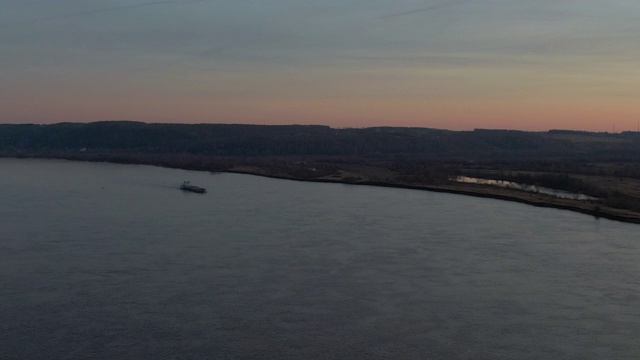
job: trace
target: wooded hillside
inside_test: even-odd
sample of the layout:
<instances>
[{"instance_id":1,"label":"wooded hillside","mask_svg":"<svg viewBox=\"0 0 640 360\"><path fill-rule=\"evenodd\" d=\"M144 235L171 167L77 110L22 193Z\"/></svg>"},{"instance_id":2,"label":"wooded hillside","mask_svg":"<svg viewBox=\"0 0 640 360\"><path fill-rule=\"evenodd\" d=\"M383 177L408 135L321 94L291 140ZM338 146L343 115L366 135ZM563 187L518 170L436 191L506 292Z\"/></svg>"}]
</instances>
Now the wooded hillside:
<instances>
[{"instance_id":1,"label":"wooded hillside","mask_svg":"<svg viewBox=\"0 0 640 360\"><path fill-rule=\"evenodd\" d=\"M88 123L63 123L48 125L0 125L0 151L7 156L52 151L122 152L148 154L184 153L202 155L231 156L336 156L381 157L398 156L434 159L498 160L559 158L568 159L583 159L591 161L628 161L640 159L640 135L634 131L616 134L567 131L532 132L501 130L451 131L425 128L385 127L335 129L325 126L309 125L264 126L260 125L200 124L153 124L125 121Z\"/></svg>"}]
</instances>

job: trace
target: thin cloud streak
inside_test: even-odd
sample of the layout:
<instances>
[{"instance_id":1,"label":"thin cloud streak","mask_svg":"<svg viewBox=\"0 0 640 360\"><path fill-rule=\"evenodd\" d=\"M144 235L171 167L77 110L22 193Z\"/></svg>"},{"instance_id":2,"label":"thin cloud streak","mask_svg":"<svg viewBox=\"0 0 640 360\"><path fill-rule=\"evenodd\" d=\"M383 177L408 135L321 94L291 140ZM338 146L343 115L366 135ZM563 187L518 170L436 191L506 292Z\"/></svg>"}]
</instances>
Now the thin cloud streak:
<instances>
[{"instance_id":1,"label":"thin cloud streak","mask_svg":"<svg viewBox=\"0 0 640 360\"><path fill-rule=\"evenodd\" d=\"M380 16L379 19L387 19L417 14L418 13L428 12L441 9L449 8L465 4L470 2L473 0L463 0L455 1L447 1L434 4L434 5L418 9L416 9L404 12Z\"/></svg>"}]
</instances>

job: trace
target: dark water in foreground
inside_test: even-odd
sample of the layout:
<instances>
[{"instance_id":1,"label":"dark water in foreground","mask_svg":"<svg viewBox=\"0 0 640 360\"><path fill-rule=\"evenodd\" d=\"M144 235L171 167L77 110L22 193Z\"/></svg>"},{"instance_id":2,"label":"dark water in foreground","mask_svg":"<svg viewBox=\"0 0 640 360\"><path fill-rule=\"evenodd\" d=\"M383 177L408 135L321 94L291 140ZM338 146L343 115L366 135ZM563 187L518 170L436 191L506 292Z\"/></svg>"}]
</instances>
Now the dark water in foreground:
<instances>
[{"instance_id":1,"label":"dark water in foreground","mask_svg":"<svg viewBox=\"0 0 640 360\"><path fill-rule=\"evenodd\" d=\"M640 359L640 227L558 210L538 208L495 200L399 189L293 182L248 176L184 171L150 167L37 160L0 159L0 359L585 359ZM183 180L208 188L208 195L186 193L176 189Z\"/></svg>"}]
</instances>

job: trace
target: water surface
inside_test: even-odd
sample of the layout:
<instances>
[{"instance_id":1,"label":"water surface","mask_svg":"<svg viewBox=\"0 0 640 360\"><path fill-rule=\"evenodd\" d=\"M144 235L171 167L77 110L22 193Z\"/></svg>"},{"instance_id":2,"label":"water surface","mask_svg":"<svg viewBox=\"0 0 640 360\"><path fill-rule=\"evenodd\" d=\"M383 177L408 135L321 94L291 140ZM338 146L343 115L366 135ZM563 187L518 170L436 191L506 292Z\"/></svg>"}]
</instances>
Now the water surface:
<instances>
[{"instance_id":1,"label":"water surface","mask_svg":"<svg viewBox=\"0 0 640 360\"><path fill-rule=\"evenodd\" d=\"M487 185L503 188L512 189L541 194L550 195L558 198L580 200L594 201L599 199L584 194L571 192L570 191L554 189L528 184L519 183L510 181L479 178L464 176L459 176L449 179L452 181L464 183Z\"/></svg>"},{"instance_id":2,"label":"water surface","mask_svg":"<svg viewBox=\"0 0 640 360\"><path fill-rule=\"evenodd\" d=\"M413 190L287 181L233 174L214 174L152 167L42 160L0 159L0 359L543 359L640 359L640 274L638 226L611 221L555 209L538 208L511 202ZM206 196L177 189L184 179L208 189Z\"/></svg>"}]
</instances>

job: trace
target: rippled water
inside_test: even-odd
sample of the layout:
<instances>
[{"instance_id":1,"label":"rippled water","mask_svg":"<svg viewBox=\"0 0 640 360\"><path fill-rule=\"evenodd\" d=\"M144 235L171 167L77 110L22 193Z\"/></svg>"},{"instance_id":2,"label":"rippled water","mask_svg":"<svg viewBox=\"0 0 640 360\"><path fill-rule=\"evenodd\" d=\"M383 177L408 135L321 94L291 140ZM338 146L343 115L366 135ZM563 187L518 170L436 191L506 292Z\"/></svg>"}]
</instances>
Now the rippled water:
<instances>
[{"instance_id":1,"label":"rippled water","mask_svg":"<svg viewBox=\"0 0 640 360\"><path fill-rule=\"evenodd\" d=\"M543 359L640 359L640 259L639 227L568 212L494 200L412 190L296 182L229 174L214 174L151 167L0 158L0 359ZM177 189L184 179L209 190L206 195L183 192Z\"/></svg>"}]
</instances>

